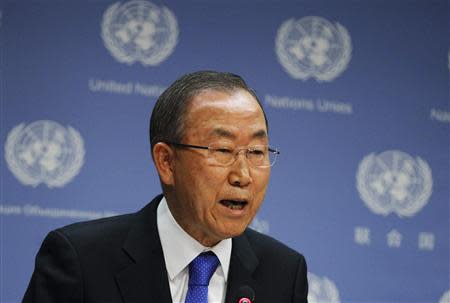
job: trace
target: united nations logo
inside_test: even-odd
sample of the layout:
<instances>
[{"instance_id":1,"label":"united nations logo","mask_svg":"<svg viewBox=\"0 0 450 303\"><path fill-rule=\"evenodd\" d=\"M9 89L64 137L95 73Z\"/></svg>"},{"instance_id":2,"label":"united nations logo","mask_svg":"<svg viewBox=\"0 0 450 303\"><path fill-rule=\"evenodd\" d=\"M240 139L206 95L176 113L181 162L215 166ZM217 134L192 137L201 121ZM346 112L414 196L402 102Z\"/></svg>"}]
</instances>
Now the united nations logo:
<instances>
[{"instance_id":1,"label":"united nations logo","mask_svg":"<svg viewBox=\"0 0 450 303\"><path fill-rule=\"evenodd\" d=\"M287 73L291 76L296 79L306 80L312 77L319 81L331 81L337 77L347 66L351 56L352 49L350 37L347 30L337 22L334 26L328 21L321 17L309 16L298 20L290 19L284 22L278 30L276 41L276 51L279 61Z\"/></svg>"},{"instance_id":2,"label":"united nations logo","mask_svg":"<svg viewBox=\"0 0 450 303\"><path fill-rule=\"evenodd\" d=\"M308 296L308 303L340 303L339 293L335 283L326 277L321 278L309 272L308 273L308 285L309 289Z\"/></svg>"},{"instance_id":3,"label":"united nations logo","mask_svg":"<svg viewBox=\"0 0 450 303\"><path fill-rule=\"evenodd\" d=\"M439 303L450 303L450 290L449 290L443 294L439 301Z\"/></svg>"},{"instance_id":4,"label":"united nations logo","mask_svg":"<svg viewBox=\"0 0 450 303\"><path fill-rule=\"evenodd\" d=\"M173 13L166 7L159 7L147 1L135 0L137 1L130 1L122 5L116 3L110 6L105 12L103 16L102 29L101 33L105 46L118 61L130 65L137 61L146 66L156 66L166 59L173 51L177 43L178 37L178 28L177 21Z\"/></svg>"},{"instance_id":5,"label":"united nations logo","mask_svg":"<svg viewBox=\"0 0 450 303\"><path fill-rule=\"evenodd\" d=\"M27 126L23 123L13 128L8 135L5 146L5 159L10 170L19 181L23 184L35 187L41 183L45 183L50 188L57 187L61 187L68 183L72 178L78 174L83 164L85 151L83 141L78 131L69 126L67 129L55 122L42 120L43 121L37 121Z\"/></svg>"},{"instance_id":6,"label":"united nations logo","mask_svg":"<svg viewBox=\"0 0 450 303\"><path fill-rule=\"evenodd\" d=\"M387 151L377 155L373 153L367 156L360 162L356 178L356 185L361 198L370 210L377 214L385 216L391 213L395 213L400 217L412 217L426 205L432 192L432 179L431 170L428 164L419 157L413 158L409 155L403 152L402 151Z\"/></svg>"}]
</instances>

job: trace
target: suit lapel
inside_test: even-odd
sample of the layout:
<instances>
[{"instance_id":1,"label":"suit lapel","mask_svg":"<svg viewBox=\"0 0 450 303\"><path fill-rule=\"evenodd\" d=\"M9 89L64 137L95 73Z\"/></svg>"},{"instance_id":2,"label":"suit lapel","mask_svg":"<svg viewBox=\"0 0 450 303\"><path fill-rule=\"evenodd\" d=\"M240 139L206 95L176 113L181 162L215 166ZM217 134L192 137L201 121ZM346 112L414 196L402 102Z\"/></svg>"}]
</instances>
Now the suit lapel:
<instances>
[{"instance_id":1,"label":"suit lapel","mask_svg":"<svg viewBox=\"0 0 450 303\"><path fill-rule=\"evenodd\" d=\"M228 283L225 303L234 303L236 300L236 296L239 289L243 286L249 286L254 290L257 295L258 291L258 283L252 276L259 262L244 232L240 237L233 238L232 255L231 253L230 267L228 277Z\"/></svg>"},{"instance_id":2,"label":"suit lapel","mask_svg":"<svg viewBox=\"0 0 450 303\"><path fill-rule=\"evenodd\" d=\"M172 303L166 268L156 222L156 211L162 196L158 196L142 210L135 215L137 219L135 224L131 229L123 246L123 252L126 256L128 264L124 269L116 274L116 281L118 285L125 303L136 303L140 302L153 303ZM257 282L252 276L259 262L244 232L241 236L233 238L233 242L228 279L226 297L225 303L234 303L235 297L240 287L245 286L250 286L257 295L259 286Z\"/></svg>"},{"instance_id":3,"label":"suit lapel","mask_svg":"<svg viewBox=\"0 0 450 303\"><path fill-rule=\"evenodd\" d=\"M157 229L156 216L156 209L162 196L158 196L147 206L135 215L137 219L135 224L131 229L125 242L123 247L123 251L127 256L129 260L129 264L125 268L116 275L116 280L122 295L124 302L129 303L145 302L148 303L172 303L164 258Z\"/></svg>"}]
</instances>

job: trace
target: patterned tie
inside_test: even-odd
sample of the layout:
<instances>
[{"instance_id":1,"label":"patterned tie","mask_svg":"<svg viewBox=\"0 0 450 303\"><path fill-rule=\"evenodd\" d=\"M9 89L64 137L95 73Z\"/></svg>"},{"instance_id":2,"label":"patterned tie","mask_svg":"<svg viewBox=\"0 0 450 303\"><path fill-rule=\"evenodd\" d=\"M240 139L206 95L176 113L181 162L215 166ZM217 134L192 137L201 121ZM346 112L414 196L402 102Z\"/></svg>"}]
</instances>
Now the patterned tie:
<instances>
[{"instance_id":1,"label":"patterned tie","mask_svg":"<svg viewBox=\"0 0 450 303\"><path fill-rule=\"evenodd\" d=\"M218 265L219 265L219 261L217 257L212 251L202 253L195 258L189 265L189 278L188 291L186 296L185 303L208 303L208 288L209 282Z\"/></svg>"}]
</instances>

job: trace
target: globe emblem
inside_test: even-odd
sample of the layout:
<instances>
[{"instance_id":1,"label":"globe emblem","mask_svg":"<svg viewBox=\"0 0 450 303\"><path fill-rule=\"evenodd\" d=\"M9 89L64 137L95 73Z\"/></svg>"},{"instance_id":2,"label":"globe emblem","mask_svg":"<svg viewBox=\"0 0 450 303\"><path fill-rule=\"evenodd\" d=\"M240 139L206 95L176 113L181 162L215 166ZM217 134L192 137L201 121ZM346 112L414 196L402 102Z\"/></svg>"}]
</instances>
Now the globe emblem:
<instances>
[{"instance_id":1,"label":"globe emblem","mask_svg":"<svg viewBox=\"0 0 450 303\"><path fill-rule=\"evenodd\" d=\"M450 303L450 290L449 290L443 294L439 301L439 303Z\"/></svg>"},{"instance_id":2,"label":"globe emblem","mask_svg":"<svg viewBox=\"0 0 450 303\"><path fill-rule=\"evenodd\" d=\"M308 296L308 303L340 303L339 293L335 283L326 277L320 277L312 273L308 272L308 285L309 289Z\"/></svg>"},{"instance_id":3,"label":"globe emblem","mask_svg":"<svg viewBox=\"0 0 450 303\"><path fill-rule=\"evenodd\" d=\"M371 211L377 214L384 215L395 213L400 217L411 217L424 207L428 201L432 191L432 182L431 169L425 161L418 157L415 159L403 152L399 151L387 151L378 155L372 154L365 157L360 163L357 175L357 188L362 199Z\"/></svg>"},{"instance_id":4,"label":"globe emblem","mask_svg":"<svg viewBox=\"0 0 450 303\"><path fill-rule=\"evenodd\" d=\"M105 46L116 59L121 63L132 64L135 62L140 62L145 66L149 65L154 66L159 64L167 58L173 51L177 43L178 35L178 27L176 19L172 12L167 7L159 7L147 1L139 1L131 1L124 4L116 3L110 6L104 13L102 24L102 36Z\"/></svg>"},{"instance_id":5,"label":"globe emblem","mask_svg":"<svg viewBox=\"0 0 450 303\"><path fill-rule=\"evenodd\" d=\"M50 121L37 121L27 126L22 123L11 130L8 136L5 146L5 156L9 169L22 184L35 187L42 183L46 184L49 188L56 187L61 187L68 183L79 171L83 164L85 151L82 138L76 130L70 127L66 129L56 122Z\"/></svg>"},{"instance_id":6,"label":"globe emblem","mask_svg":"<svg viewBox=\"0 0 450 303\"><path fill-rule=\"evenodd\" d=\"M352 50L350 37L346 29L338 23L334 26L326 20L320 17L309 16L299 20L291 19L284 22L279 28L276 40L276 51L279 61L286 72L296 79L306 80L312 77L319 81L331 81L337 77L347 66L350 59Z\"/></svg>"}]
</instances>

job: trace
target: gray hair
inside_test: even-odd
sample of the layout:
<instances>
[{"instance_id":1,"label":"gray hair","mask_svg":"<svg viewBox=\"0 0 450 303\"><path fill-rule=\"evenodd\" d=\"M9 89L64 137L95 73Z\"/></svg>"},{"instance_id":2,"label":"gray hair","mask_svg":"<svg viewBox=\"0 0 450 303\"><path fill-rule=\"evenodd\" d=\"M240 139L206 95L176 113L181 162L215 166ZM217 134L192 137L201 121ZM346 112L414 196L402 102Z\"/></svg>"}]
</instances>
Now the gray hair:
<instances>
[{"instance_id":1,"label":"gray hair","mask_svg":"<svg viewBox=\"0 0 450 303\"><path fill-rule=\"evenodd\" d=\"M238 90L244 90L251 94L256 100L260 106L263 112L266 124L268 130L268 124L265 112L256 94L246 83L240 76L231 73L212 71L198 71L183 76L170 85L159 97L153 109L150 121L150 126L149 133L151 148L157 143L166 141L171 142L181 142L184 134L184 127L183 127L186 109L193 97L207 90L214 90L233 93Z\"/></svg>"}]
</instances>

